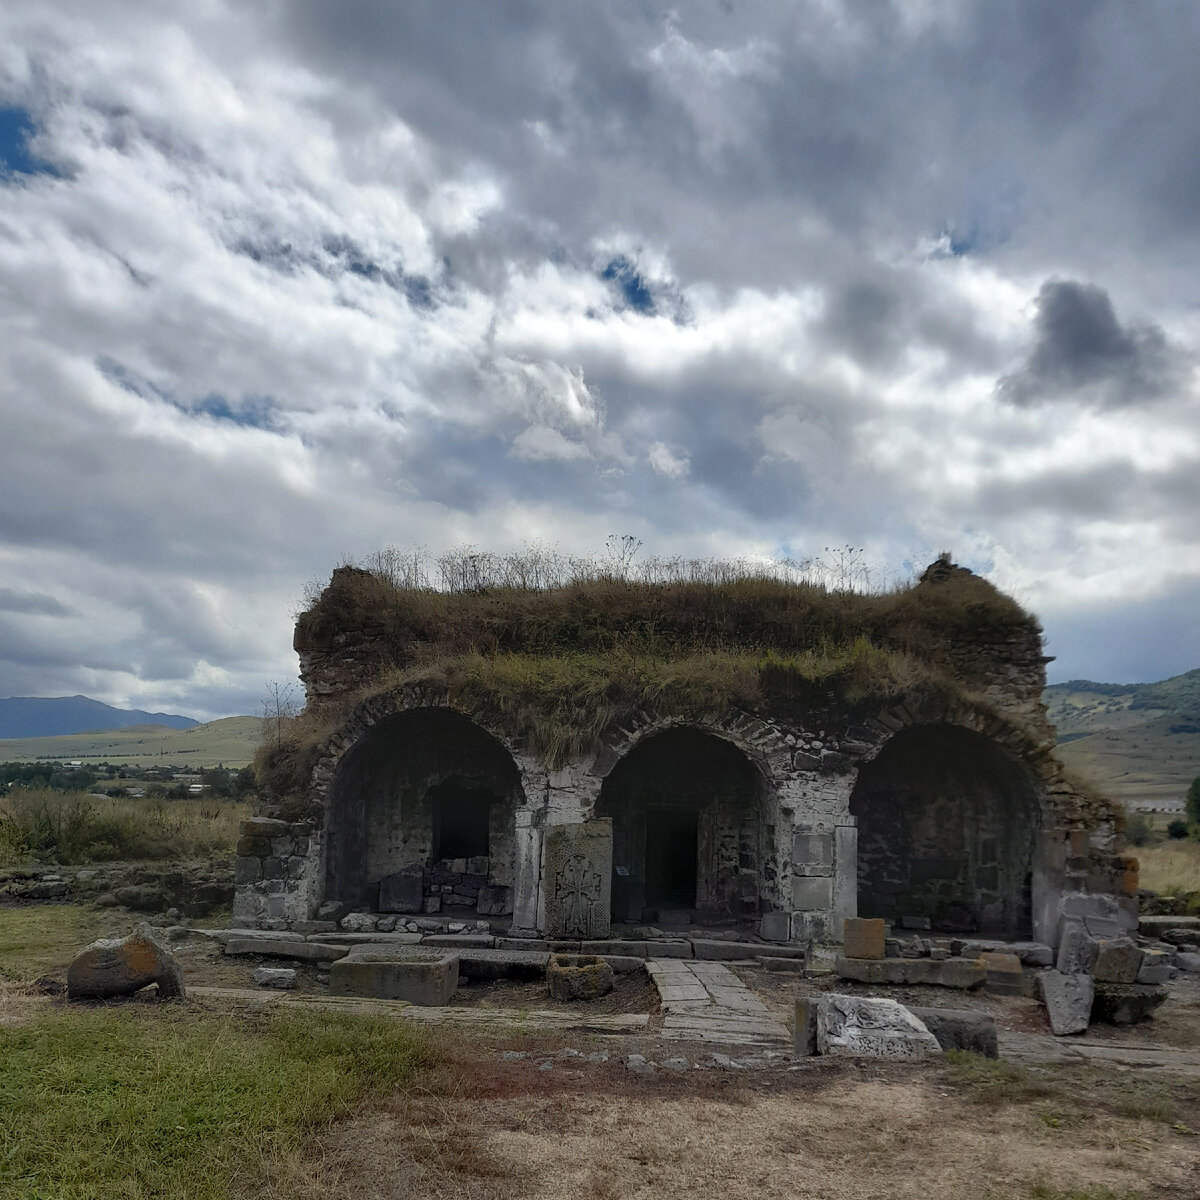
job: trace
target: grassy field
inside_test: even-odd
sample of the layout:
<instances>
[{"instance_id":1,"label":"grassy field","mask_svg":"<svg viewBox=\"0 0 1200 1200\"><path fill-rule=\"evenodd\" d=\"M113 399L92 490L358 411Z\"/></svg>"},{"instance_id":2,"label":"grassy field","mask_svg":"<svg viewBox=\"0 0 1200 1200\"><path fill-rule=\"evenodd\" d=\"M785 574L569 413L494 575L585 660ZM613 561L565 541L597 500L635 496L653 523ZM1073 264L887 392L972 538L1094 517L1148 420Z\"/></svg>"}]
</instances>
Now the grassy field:
<instances>
[{"instance_id":1,"label":"grassy field","mask_svg":"<svg viewBox=\"0 0 1200 1200\"><path fill-rule=\"evenodd\" d=\"M1189 892L1200 893L1200 844L1189 839L1158 842L1135 848L1133 852L1139 860L1141 886L1164 895L1177 895Z\"/></svg>"},{"instance_id":2,"label":"grassy field","mask_svg":"<svg viewBox=\"0 0 1200 1200\"><path fill-rule=\"evenodd\" d=\"M28 861L70 864L125 860L181 859L233 853L239 821L248 813L247 805L207 798L173 800L101 798L92 794L19 789L0 797L0 865L13 865Z\"/></svg>"},{"instance_id":3,"label":"grassy field","mask_svg":"<svg viewBox=\"0 0 1200 1200\"><path fill-rule=\"evenodd\" d=\"M227 767L243 767L251 761L259 742L262 719L257 717L231 717L199 725L187 730L175 730L162 726L137 726L126 729L52 737L0 740L0 761L78 760L86 764L99 762L124 763L141 766L167 765L200 769L222 764Z\"/></svg>"}]
</instances>

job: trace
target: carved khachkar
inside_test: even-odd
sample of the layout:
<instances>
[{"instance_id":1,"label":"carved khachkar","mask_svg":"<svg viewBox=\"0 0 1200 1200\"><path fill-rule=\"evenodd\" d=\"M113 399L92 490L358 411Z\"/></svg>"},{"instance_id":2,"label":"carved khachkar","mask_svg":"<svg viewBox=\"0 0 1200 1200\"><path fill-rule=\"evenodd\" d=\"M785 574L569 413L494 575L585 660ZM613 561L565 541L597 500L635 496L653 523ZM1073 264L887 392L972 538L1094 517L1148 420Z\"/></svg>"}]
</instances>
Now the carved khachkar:
<instances>
[{"instance_id":1,"label":"carved khachkar","mask_svg":"<svg viewBox=\"0 0 1200 1200\"><path fill-rule=\"evenodd\" d=\"M596 938L609 936L611 924L612 823L608 818L576 824L551 826L545 834L545 889L546 933L552 937Z\"/></svg>"}]
</instances>

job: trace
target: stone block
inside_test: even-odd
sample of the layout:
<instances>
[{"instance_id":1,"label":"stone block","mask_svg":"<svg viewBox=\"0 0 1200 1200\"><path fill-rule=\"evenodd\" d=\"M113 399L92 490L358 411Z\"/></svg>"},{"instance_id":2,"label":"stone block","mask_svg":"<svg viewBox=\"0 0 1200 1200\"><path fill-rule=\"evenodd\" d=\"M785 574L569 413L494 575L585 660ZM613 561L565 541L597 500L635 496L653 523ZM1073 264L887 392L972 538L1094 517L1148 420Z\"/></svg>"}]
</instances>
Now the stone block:
<instances>
[{"instance_id":1,"label":"stone block","mask_svg":"<svg viewBox=\"0 0 1200 1200\"><path fill-rule=\"evenodd\" d=\"M866 983L909 984L920 984L970 990L980 987L986 982L986 971L980 960L951 958L941 961L926 958L916 959L885 959L881 960L855 959L839 956L835 964L835 971L840 977Z\"/></svg>"},{"instance_id":2,"label":"stone block","mask_svg":"<svg viewBox=\"0 0 1200 1200\"><path fill-rule=\"evenodd\" d=\"M985 1013L969 1010L959 1010L908 1006L911 1013L927 1027L943 1050L963 1050L993 1059L998 1058L998 1037L994 1019Z\"/></svg>"},{"instance_id":3,"label":"stone block","mask_svg":"<svg viewBox=\"0 0 1200 1200\"><path fill-rule=\"evenodd\" d=\"M783 912L772 912L764 915L761 920L759 933L764 940L776 942L787 942L790 937L791 918L789 913Z\"/></svg>"},{"instance_id":4,"label":"stone block","mask_svg":"<svg viewBox=\"0 0 1200 1200\"><path fill-rule=\"evenodd\" d=\"M1121 922L1112 917L1104 916L1086 916L1083 923L1089 935L1096 939L1113 939L1123 937L1126 931Z\"/></svg>"},{"instance_id":5,"label":"stone block","mask_svg":"<svg viewBox=\"0 0 1200 1200\"><path fill-rule=\"evenodd\" d=\"M240 821L239 831L242 837L256 837L269 839L285 836L291 832L291 828L287 822L271 818L259 817L252 817Z\"/></svg>"},{"instance_id":6,"label":"stone block","mask_svg":"<svg viewBox=\"0 0 1200 1200\"><path fill-rule=\"evenodd\" d=\"M1015 954L1000 952L985 952L979 959L986 973L986 989L990 994L1001 995L1019 996L1023 994L1023 972L1020 960Z\"/></svg>"},{"instance_id":7,"label":"stone block","mask_svg":"<svg viewBox=\"0 0 1200 1200\"><path fill-rule=\"evenodd\" d=\"M252 972L252 982L261 987L287 990L294 989L296 985L296 970L289 968L281 968L259 967Z\"/></svg>"},{"instance_id":8,"label":"stone block","mask_svg":"<svg viewBox=\"0 0 1200 1200\"><path fill-rule=\"evenodd\" d=\"M69 965L66 978L67 994L70 999L104 999L133 994L152 983L156 983L159 999L185 999L185 991L181 969L168 945L150 925L142 921L127 937L97 940L80 952Z\"/></svg>"},{"instance_id":9,"label":"stone block","mask_svg":"<svg viewBox=\"0 0 1200 1200\"><path fill-rule=\"evenodd\" d=\"M545 832L545 926L548 937L605 938L611 931L612 821L608 818L574 824L550 826Z\"/></svg>"},{"instance_id":10,"label":"stone block","mask_svg":"<svg viewBox=\"0 0 1200 1200\"><path fill-rule=\"evenodd\" d=\"M1071 920L1064 920L1060 927L1059 947L1056 965L1058 972L1067 975L1090 972L1095 962L1097 950L1096 941L1088 934L1081 921Z\"/></svg>"},{"instance_id":11,"label":"stone block","mask_svg":"<svg viewBox=\"0 0 1200 1200\"><path fill-rule=\"evenodd\" d=\"M793 1058L798 1059L815 1055L817 1051L817 1003L815 999L801 997L794 1000L793 1041Z\"/></svg>"},{"instance_id":12,"label":"stone block","mask_svg":"<svg viewBox=\"0 0 1200 1200\"><path fill-rule=\"evenodd\" d=\"M1178 969L1190 973L1200 973L1200 954L1186 951L1179 951L1174 956L1173 963Z\"/></svg>"},{"instance_id":13,"label":"stone block","mask_svg":"<svg viewBox=\"0 0 1200 1200\"><path fill-rule=\"evenodd\" d=\"M735 941L719 939L693 939L690 944L691 954L679 954L675 957L693 957L698 960L717 961L753 961L764 951L761 943ZM770 951L773 956L780 957L805 958L805 950L802 946L791 944L772 944ZM655 943L647 943L646 958L661 957L654 948Z\"/></svg>"},{"instance_id":14,"label":"stone block","mask_svg":"<svg viewBox=\"0 0 1200 1200\"><path fill-rule=\"evenodd\" d=\"M795 867L826 869L821 873L827 873L833 867L833 835L828 833L814 833L796 832L793 836L793 847L792 860Z\"/></svg>"},{"instance_id":15,"label":"stone block","mask_svg":"<svg viewBox=\"0 0 1200 1200\"><path fill-rule=\"evenodd\" d=\"M1183 947L1190 947L1200 949L1200 929L1186 926L1179 926L1163 930L1159 936L1161 941Z\"/></svg>"},{"instance_id":16,"label":"stone block","mask_svg":"<svg viewBox=\"0 0 1200 1200\"><path fill-rule=\"evenodd\" d=\"M330 966L330 994L401 1000L420 1006L445 1006L456 992L459 978L459 958L453 952L360 945Z\"/></svg>"},{"instance_id":17,"label":"stone block","mask_svg":"<svg viewBox=\"0 0 1200 1200\"><path fill-rule=\"evenodd\" d=\"M440 913L442 906L442 901L440 896L427 896L424 901L423 906L423 912L427 914Z\"/></svg>"},{"instance_id":18,"label":"stone block","mask_svg":"<svg viewBox=\"0 0 1200 1200\"><path fill-rule=\"evenodd\" d=\"M547 984L551 997L561 1001L584 1000L596 1000L612 991L614 984L614 969L602 958L593 954L556 954L551 954L546 969Z\"/></svg>"},{"instance_id":19,"label":"stone block","mask_svg":"<svg viewBox=\"0 0 1200 1200\"><path fill-rule=\"evenodd\" d=\"M255 883L262 879L262 860L256 857L239 855L235 860L234 867L234 879L235 885L245 885Z\"/></svg>"},{"instance_id":20,"label":"stone block","mask_svg":"<svg viewBox=\"0 0 1200 1200\"><path fill-rule=\"evenodd\" d=\"M924 1024L907 1009L895 1001L881 998L863 998L835 994L820 997L817 1001L817 1050L826 1055L904 1059L922 1058L943 1052L936 1039Z\"/></svg>"},{"instance_id":21,"label":"stone block","mask_svg":"<svg viewBox=\"0 0 1200 1200\"><path fill-rule=\"evenodd\" d=\"M1166 987L1150 985L1113 983L1096 981L1095 996L1092 1008L1092 1020L1109 1024L1124 1025L1138 1023L1148 1018L1153 1010L1163 1003L1167 997Z\"/></svg>"},{"instance_id":22,"label":"stone block","mask_svg":"<svg viewBox=\"0 0 1200 1200\"><path fill-rule=\"evenodd\" d=\"M424 893L424 872L420 867L388 875L380 880L378 904L379 910L385 913L416 914L423 911Z\"/></svg>"},{"instance_id":23,"label":"stone block","mask_svg":"<svg viewBox=\"0 0 1200 1200\"><path fill-rule=\"evenodd\" d=\"M1038 988L1046 1008L1052 1032L1056 1037L1085 1032L1090 1021L1094 995L1094 984L1091 976L1085 973L1069 974L1053 969L1041 971L1038 977Z\"/></svg>"},{"instance_id":24,"label":"stone block","mask_svg":"<svg viewBox=\"0 0 1200 1200\"><path fill-rule=\"evenodd\" d=\"M863 959L881 959L885 957L886 926L883 919L848 918L843 921L843 948L845 957Z\"/></svg>"},{"instance_id":25,"label":"stone block","mask_svg":"<svg viewBox=\"0 0 1200 1200\"><path fill-rule=\"evenodd\" d=\"M339 958L348 952L348 946L308 942L283 938L258 937L254 938L232 938L225 943L225 954L232 956L254 955L308 961L326 961Z\"/></svg>"},{"instance_id":26,"label":"stone block","mask_svg":"<svg viewBox=\"0 0 1200 1200\"><path fill-rule=\"evenodd\" d=\"M829 876L795 876L792 881L792 900L793 908L800 911L826 911L832 906L833 890L833 879Z\"/></svg>"},{"instance_id":27,"label":"stone block","mask_svg":"<svg viewBox=\"0 0 1200 1200\"><path fill-rule=\"evenodd\" d=\"M467 873L471 875L482 877L481 881L486 882L490 867L490 859L486 856L471 857L467 861Z\"/></svg>"},{"instance_id":28,"label":"stone block","mask_svg":"<svg viewBox=\"0 0 1200 1200\"><path fill-rule=\"evenodd\" d=\"M995 951L1016 954L1024 966L1038 968L1055 966L1055 955L1050 946L1037 942L1008 942L998 939L967 938L959 943L958 953L965 957L977 957L986 952Z\"/></svg>"},{"instance_id":29,"label":"stone block","mask_svg":"<svg viewBox=\"0 0 1200 1200\"><path fill-rule=\"evenodd\" d=\"M927 931L931 929L931 919L927 916L907 915L900 918L900 926L906 930Z\"/></svg>"},{"instance_id":30,"label":"stone block","mask_svg":"<svg viewBox=\"0 0 1200 1200\"><path fill-rule=\"evenodd\" d=\"M371 932L375 930L377 918L373 915L368 913L349 913L338 923L341 929L348 932Z\"/></svg>"},{"instance_id":31,"label":"stone block","mask_svg":"<svg viewBox=\"0 0 1200 1200\"><path fill-rule=\"evenodd\" d=\"M805 959L782 958L769 955L759 955L756 960L761 969L771 972L804 975L807 969L807 963Z\"/></svg>"},{"instance_id":32,"label":"stone block","mask_svg":"<svg viewBox=\"0 0 1200 1200\"><path fill-rule=\"evenodd\" d=\"M489 934L449 933L445 934L427 934L422 939L422 945L456 948L493 948L497 945L495 937Z\"/></svg>"},{"instance_id":33,"label":"stone block","mask_svg":"<svg viewBox=\"0 0 1200 1200\"><path fill-rule=\"evenodd\" d=\"M1105 939L1097 941L1097 954L1092 973L1096 982L1127 984L1135 983L1142 964L1143 953L1130 938L1119 937L1114 939Z\"/></svg>"},{"instance_id":34,"label":"stone block","mask_svg":"<svg viewBox=\"0 0 1200 1200\"><path fill-rule=\"evenodd\" d=\"M1143 936L1153 938L1160 938L1162 931L1174 928L1190 928L1200 931L1200 917L1193 916L1159 915L1144 915L1139 918L1138 932Z\"/></svg>"},{"instance_id":35,"label":"stone block","mask_svg":"<svg viewBox=\"0 0 1200 1200\"><path fill-rule=\"evenodd\" d=\"M480 915L502 915L512 910L511 891L507 886L486 884L479 887L477 899L477 910Z\"/></svg>"}]
</instances>

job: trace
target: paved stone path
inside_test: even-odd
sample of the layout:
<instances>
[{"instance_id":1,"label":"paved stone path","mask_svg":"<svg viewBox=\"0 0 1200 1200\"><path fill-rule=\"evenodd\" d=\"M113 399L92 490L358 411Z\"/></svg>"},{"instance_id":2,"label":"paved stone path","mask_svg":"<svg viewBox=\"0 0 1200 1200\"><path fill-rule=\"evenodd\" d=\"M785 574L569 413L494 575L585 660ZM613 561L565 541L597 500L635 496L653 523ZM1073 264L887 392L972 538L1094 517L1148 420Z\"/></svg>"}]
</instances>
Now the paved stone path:
<instances>
[{"instance_id":1,"label":"paved stone path","mask_svg":"<svg viewBox=\"0 0 1200 1200\"><path fill-rule=\"evenodd\" d=\"M721 963L675 959L650 959L645 965L660 994L664 1016L662 1030L663 1040L684 1040L736 1045L791 1046L791 1034L784 1024L768 1014L766 1006L753 995L743 982Z\"/></svg>"},{"instance_id":2,"label":"paved stone path","mask_svg":"<svg viewBox=\"0 0 1200 1200\"><path fill-rule=\"evenodd\" d=\"M1126 1069L1141 1069L1194 1078L1200 1077L1200 1051L1146 1043L1089 1042L1066 1037L1056 1038L1049 1035L1000 1031L999 1046L1001 1058L1026 1065L1036 1065L1051 1062L1092 1061Z\"/></svg>"}]
</instances>

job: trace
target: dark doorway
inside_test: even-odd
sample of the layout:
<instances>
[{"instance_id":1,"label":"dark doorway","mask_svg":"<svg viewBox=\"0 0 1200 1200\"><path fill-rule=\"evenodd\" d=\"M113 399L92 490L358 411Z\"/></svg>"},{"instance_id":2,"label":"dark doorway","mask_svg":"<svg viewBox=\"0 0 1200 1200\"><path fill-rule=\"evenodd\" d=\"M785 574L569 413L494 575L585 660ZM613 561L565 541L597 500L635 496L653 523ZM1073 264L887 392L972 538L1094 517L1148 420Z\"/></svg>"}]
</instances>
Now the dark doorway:
<instances>
[{"instance_id":1,"label":"dark doorway","mask_svg":"<svg viewBox=\"0 0 1200 1200\"><path fill-rule=\"evenodd\" d=\"M646 903L651 906L673 909L693 909L696 904L697 882L697 811L647 811L646 816Z\"/></svg>"},{"instance_id":2,"label":"dark doorway","mask_svg":"<svg viewBox=\"0 0 1200 1200\"><path fill-rule=\"evenodd\" d=\"M434 826L434 860L485 857L489 855L489 828L491 807L499 799L487 789L466 787L453 783L446 783L429 788L428 795L432 810Z\"/></svg>"}]
</instances>

